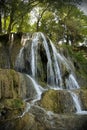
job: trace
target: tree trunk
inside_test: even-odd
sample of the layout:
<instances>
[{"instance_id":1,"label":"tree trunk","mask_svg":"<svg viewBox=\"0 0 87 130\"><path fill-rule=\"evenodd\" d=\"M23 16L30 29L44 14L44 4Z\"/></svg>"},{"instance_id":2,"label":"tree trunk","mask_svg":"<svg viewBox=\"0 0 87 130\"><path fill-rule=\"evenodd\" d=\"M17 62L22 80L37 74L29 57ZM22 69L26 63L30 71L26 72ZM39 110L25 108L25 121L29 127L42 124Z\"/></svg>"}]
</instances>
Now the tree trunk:
<instances>
[{"instance_id":1,"label":"tree trunk","mask_svg":"<svg viewBox=\"0 0 87 130\"><path fill-rule=\"evenodd\" d=\"M10 15L10 20L7 32L10 33L12 28L11 29L12 26L14 14L13 9Z\"/></svg>"},{"instance_id":2,"label":"tree trunk","mask_svg":"<svg viewBox=\"0 0 87 130\"><path fill-rule=\"evenodd\" d=\"M39 30L39 20L40 22L39 18L36 24L36 32L40 31Z\"/></svg>"},{"instance_id":3,"label":"tree trunk","mask_svg":"<svg viewBox=\"0 0 87 130\"><path fill-rule=\"evenodd\" d=\"M66 45L69 45L69 35L67 35L66 40Z\"/></svg>"},{"instance_id":4,"label":"tree trunk","mask_svg":"<svg viewBox=\"0 0 87 130\"><path fill-rule=\"evenodd\" d=\"M6 31L6 11L4 11L4 34Z\"/></svg>"},{"instance_id":5,"label":"tree trunk","mask_svg":"<svg viewBox=\"0 0 87 130\"><path fill-rule=\"evenodd\" d=\"M2 32L2 23L1 12L0 13L0 35Z\"/></svg>"}]
</instances>

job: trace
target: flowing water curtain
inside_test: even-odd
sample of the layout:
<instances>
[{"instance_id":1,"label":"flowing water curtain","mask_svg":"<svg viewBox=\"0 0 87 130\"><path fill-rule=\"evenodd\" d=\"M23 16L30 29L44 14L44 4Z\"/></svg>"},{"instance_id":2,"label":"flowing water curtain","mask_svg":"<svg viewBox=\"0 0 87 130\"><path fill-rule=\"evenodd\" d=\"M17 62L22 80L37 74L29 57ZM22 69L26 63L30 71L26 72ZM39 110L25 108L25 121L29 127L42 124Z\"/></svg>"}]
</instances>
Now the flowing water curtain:
<instances>
[{"instance_id":1,"label":"flowing water curtain","mask_svg":"<svg viewBox=\"0 0 87 130\"><path fill-rule=\"evenodd\" d=\"M54 45L51 41L51 39L49 43L48 43L46 38L43 33L38 32L40 33L34 33L32 37L31 50L31 54L28 54L32 56L29 56L31 62L30 62L32 77L36 79L37 77L38 79L37 68L37 63L40 62L37 57L38 53L38 48L40 39L42 38L41 44L43 44L44 49L46 53L47 61L47 84L53 87L53 86L55 87L62 88L64 83L63 82L63 76L62 78L63 74L61 65L62 66L63 65L65 66L67 71L71 70L71 74L72 74L72 70L69 65L66 58L57 52L57 51ZM22 70L23 68L27 69L26 68L24 57L24 48L23 48L21 49L16 61L16 67L21 69L19 70ZM65 77L66 78L65 80L65 84L66 88L70 89L70 87L73 88L78 88L78 86L79 86L74 77L74 76L69 74L69 78ZM50 44L50 47L49 46L48 44ZM51 47L51 50L50 48Z\"/></svg>"},{"instance_id":2,"label":"flowing water curtain","mask_svg":"<svg viewBox=\"0 0 87 130\"><path fill-rule=\"evenodd\" d=\"M23 72L21 71L25 68L24 55L24 48L23 46L20 50L19 54L17 56L15 64L15 69L18 71Z\"/></svg>"},{"instance_id":3,"label":"flowing water curtain","mask_svg":"<svg viewBox=\"0 0 87 130\"><path fill-rule=\"evenodd\" d=\"M42 32L41 34L43 41L43 43L46 53L48 61L47 66L47 83L50 85L54 86L55 84L54 77L54 73L53 69L52 64L51 56L48 44L46 39L44 35L43 34Z\"/></svg>"},{"instance_id":4,"label":"flowing water curtain","mask_svg":"<svg viewBox=\"0 0 87 130\"><path fill-rule=\"evenodd\" d=\"M82 112L81 103L79 97L73 92L69 91L73 99L76 110L77 113L81 113Z\"/></svg>"},{"instance_id":5,"label":"flowing water curtain","mask_svg":"<svg viewBox=\"0 0 87 130\"><path fill-rule=\"evenodd\" d=\"M32 103L34 103L39 100L41 99L41 95L43 92L41 86L36 83L36 77L38 76L37 65L38 60L37 55L39 55L38 50L39 43L40 39L42 41L40 42L43 46L46 53L47 61L46 65L47 67L47 73L45 72L43 72L47 74L47 84L52 87L49 88L48 86L48 89L55 89L56 87L57 91L60 87L64 91L65 88L67 92L68 90L73 100L74 106L75 104L76 112L79 113L83 113L82 109L81 108L81 103L79 98L77 94L73 92L72 91L73 88L75 90L80 88L77 81L76 80L73 74L73 70L68 62L68 60L62 55L58 52L53 43L49 40L50 41L49 43L44 35L45 34L38 32L40 33L34 33L32 37L31 46L30 45L31 49L30 55L32 56L27 55L31 58L31 63L32 77L28 75L27 77L31 80L34 86L36 93L35 99L32 100ZM21 49L19 54L17 58L16 65L17 67L22 69L24 66L25 68L24 64L20 64L25 62L23 60L24 52L24 48L29 49L29 48L26 47L26 43L23 49ZM65 86L64 90L62 85L64 81L63 80L63 76L62 78L63 72L61 71L62 69L62 65L64 65L67 71L70 71L67 77L65 77ZM28 44L30 44L29 42ZM26 54L26 51L25 52Z\"/></svg>"},{"instance_id":6,"label":"flowing water curtain","mask_svg":"<svg viewBox=\"0 0 87 130\"><path fill-rule=\"evenodd\" d=\"M31 68L32 76L34 79L37 75L37 55L38 43L39 37L38 39L38 34L35 34L33 37L31 48Z\"/></svg>"},{"instance_id":7,"label":"flowing water curtain","mask_svg":"<svg viewBox=\"0 0 87 130\"><path fill-rule=\"evenodd\" d=\"M58 55L57 51L55 47L51 41L50 39L51 48L52 46L53 56L53 60L54 64L53 65L55 76L55 85L62 88L62 77L59 65L58 59Z\"/></svg>"}]
</instances>

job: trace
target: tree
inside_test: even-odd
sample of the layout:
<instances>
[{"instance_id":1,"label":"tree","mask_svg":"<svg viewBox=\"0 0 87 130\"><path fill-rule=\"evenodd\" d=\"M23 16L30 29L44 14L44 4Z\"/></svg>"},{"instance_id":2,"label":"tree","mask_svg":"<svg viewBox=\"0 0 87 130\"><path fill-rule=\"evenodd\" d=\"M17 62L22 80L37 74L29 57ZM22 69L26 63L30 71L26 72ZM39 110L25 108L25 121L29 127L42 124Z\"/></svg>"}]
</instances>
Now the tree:
<instances>
[{"instance_id":1,"label":"tree","mask_svg":"<svg viewBox=\"0 0 87 130\"><path fill-rule=\"evenodd\" d=\"M60 17L59 24L59 26L62 26L64 28L63 33L63 39L67 40L66 41L66 44L69 44L69 40L70 41L72 45L77 43L78 42L83 40L83 36L82 31L83 25L82 21L86 22L85 21L85 20L83 16L84 16L83 12L80 11L77 7L73 5L68 5L68 4L66 5L60 9L59 13L58 11L58 16Z\"/></svg>"},{"instance_id":2,"label":"tree","mask_svg":"<svg viewBox=\"0 0 87 130\"><path fill-rule=\"evenodd\" d=\"M1 0L2 5L1 3L0 6L1 6L0 10L1 8L0 12L2 13L0 13L1 14L0 17L1 15L0 19L1 17L0 22L1 26L0 26L2 30L4 30L8 33L10 33L14 28L16 25L21 26L22 26L23 20L24 22L25 14L27 14L31 11L33 7L37 5L39 2L34 0L28 0L30 1L22 0L15 0L17 1L13 0ZM3 25L2 26L1 21L3 21ZM3 12L2 12L1 11L3 8ZM21 28L20 26L19 28Z\"/></svg>"},{"instance_id":3,"label":"tree","mask_svg":"<svg viewBox=\"0 0 87 130\"><path fill-rule=\"evenodd\" d=\"M7 1L3 0L0 0L0 33L2 33L2 15L5 9L5 2Z\"/></svg>"},{"instance_id":4,"label":"tree","mask_svg":"<svg viewBox=\"0 0 87 130\"><path fill-rule=\"evenodd\" d=\"M30 14L31 10L35 7L37 8L38 6L38 14L36 17L37 19L36 24L35 22L33 26L32 24L32 32L33 30L36 31L42 31L46 32L49 36L53 35L55 41L60 41L58 40L66 38L68 44L69 40L74 41L76 40L74 34L79 34L79 29L77 26L78 22L80 21L81 24L79 25L82 25L82 22L76 18L75 13L76 12L72 10L75 10L73 6L75 6L74 4L78 3L78 0L57 0L59 1L53 0L55 1L49 0L42 0L44 1L38 0L1 0L0 9L0 34L3 30L3 32L7 32L9 33L12 31L17 31L19 32L24 31L28 31L26 27L26 26L30 28L31 28L31 24L29 20L30 18ZM74 29L72 24L72 23L74 23ZM78 39L80 36L81 35L78 35ZM83 28L82 31L84 30ZM36 30L35 29L36 27ZM75 40L72 40L73 39Z\"/></svg>"},{"instance_id":5,"label":"tree","mask_svg":"<svg viewBox=\"0 0 87 130\"><path fill-rule=\"evenodd\" d=\"M87 35L87 28L86 30L87 24L87 16L83 15L85 14L79 10L75 5L69 4L68 3L66 4L61 5L61 7L57 9L55 7L55 9L53 12L54 7L52 8L51 9L49 5L48 11L47 9L43 16L40 20L40 22L39 31L43 31L44 32L51 37L52 35L53 39L52 40L56 41L54 42L59 42L61 40L67 44L71 44L70 43L73 45L77 44L78 42L82 42Z\"/></svg>"}]
</instances>

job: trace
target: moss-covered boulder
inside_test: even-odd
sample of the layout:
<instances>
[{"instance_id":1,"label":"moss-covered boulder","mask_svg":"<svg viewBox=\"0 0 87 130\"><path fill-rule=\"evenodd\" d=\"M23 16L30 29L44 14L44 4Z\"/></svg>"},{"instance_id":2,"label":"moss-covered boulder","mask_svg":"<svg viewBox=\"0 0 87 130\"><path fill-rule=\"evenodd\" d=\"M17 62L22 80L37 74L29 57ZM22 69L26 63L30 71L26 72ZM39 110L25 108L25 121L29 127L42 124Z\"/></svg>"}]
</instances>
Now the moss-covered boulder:
<instances>
[{"instance_id":1,"label":"moss-covered boulder","mask_svg":"<svg viewBox=\"0 0 87 130\"><path fill-rule=\"evenodd\" d=\"M27 75L23 74L20 73L10 69L9 70L7 69L0 69L0 116L1 114L0 118L1 120L5 118L5 119L9 119L13 117L17 117L18 115L22 115L23 112L26 106L26 102L25 104L24 99L26 99L30 101L31 100L35 98L36 94L37 94L32 81Z\"/></svg>"},{"instance_id":2,"label":"moss-covered boulder","mask_svg":"<svg viewBox=\"0 0 87 130\"><path fill-rule=\"evenodd\" d=\"M8 69L0 69L0 116L1 114L0 119L2 120L3 118L10 119L12 117L17 117L18 115L22 115L23 112L26 106L26 102L25 104L24 99L27 99L29 101L34 99L37 94L35 89L34 86L34 85L30 77L24 74L19 73L14 70Z\"/></svg>"},{"instance_id":3,"label":"moss-covered boulder","mask_svg":"<svg viewBox=\"0 0 87 130\"><path fill-rule=\"evenodd\" d=\"M19 99L9 99L1 100L0 103L1 104L0 107L0 121L1 121L4 120L2 121L8 120L12 120L10 119L16 118L21 115L22 115L23 111L24 112L26 105L26 103L22 100L18 98ZM2 104L3 107L1 107Z\"/></svg>"},{"instance_id":4,"label":"moss-covered boulder","mask_svg":"<svg viewBox=\"0 0 87 130\"><path fill-rule=\"evenodd\" d=\"M36 95L37 94L33 83L30 77L25 74L22 74L13 70L9 69L10 70L6 69L0 69L0 99L7 99L5 98L9 99L16 98L27 99L25 98L33 99Z\"/></svg>"},{"instance_id":5,"label":"moss-covered boulder","mask_svg":"<svg viewBox=\"0 0 87 130\"><path fill-rule=\"evenodd\" d=\"M15 98L21 98L22 97L21 93L22 91L22 89L21 86L22 88L21 83L22 83L21 80L22 82L21 75L21 74L15 71L10 69L11 70L5 69L0 69L0 97L1 99L10 98L8 99ZM26 88L25 86L24 90L25 88L24 92L25 92Z\"/></svg>"},{"instance_id":6,"label":"moss-covered boulder","mask_svg":"<svg viewBox=\"0 0 87 130\"><path fill-rule=\"evenodd\" d=\"M46 91L42 96L42 98L41 101L39 103L39 105L49 111L52 111L56 113L70 113L75 112L75 109L72 98L69 92L68 92L64 90L50 90Z\"/></svg>"}]
</instances>

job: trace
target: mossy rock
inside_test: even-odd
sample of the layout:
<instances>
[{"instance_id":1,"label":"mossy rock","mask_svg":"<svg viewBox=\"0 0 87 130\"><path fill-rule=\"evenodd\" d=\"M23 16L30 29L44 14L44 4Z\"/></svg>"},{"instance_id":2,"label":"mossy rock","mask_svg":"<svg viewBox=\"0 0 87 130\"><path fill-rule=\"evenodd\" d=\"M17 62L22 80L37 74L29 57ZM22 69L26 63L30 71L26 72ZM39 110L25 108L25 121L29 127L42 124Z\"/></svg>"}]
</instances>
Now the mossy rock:
<instances>
[{"instance_id":1,"label":"mossy rock","mask_svg":"<svg viewBox=\"0 0 87 130\"><path fill-rule=\"evenodd\" d=\"M3 106L4 107L0 106L0 113L1 117L0 115L0 121L3 120L10 120L16 118L21 115L23 114L21 113L23 113L26 106L25 102L23 100L19 99L3 99L5 100L1 100L1 103Z\"/></svg>"},{"instance_id":2,"label":"mossy rock","mask_svg":"<svg viewBox=\"0 0 87 130\"><path fill-rule=\"evenodd\" d=\"M35 89L34 85L31 79L28 75L17 72L14 70L8 69L10 70L6 69L0 69L0 99L18 99L16 98L22 99L26 99L26 98L30 100L34 99L37 94L36 90Z\"/></svg>"},{"instance_id":3,"label":"mossy rock","mask_svg":"<svg viewBox=\"0 0 87 130\"><path fill-rule=\"evenodd\" d=\"M18 95L19 84L20 82L19 73L18 73L13 70L4 69L0 69L0 98L14 98L20 95Z\"/></svg>"},{"instance_id":4,"label":"mossy rock","mask_svg":"<svg viewBox=\"0 0 87 130\"><path fill-rule=\"evenodd\" d=\"M25 104L22 99L17 98L15 99L5 99L1 101L4 105L4 107L11 108L15 109L13 108L17 109L20 108L24 108L25 106Z\"/></svg>"},{"instance_id":5,"label":"mossy rock","mask_svg":"<svg viewBox=\"0 0 87 130\"><path fill-rule=\"evenodd\" d=\"M42 99L40 100L39 105L49 111L52 111L56 113L71 113L75 112L75 109L72 98L69 92L68 92L64 90L50 90L46 91L42 96Z\"/></svg>"}]
</instances>

